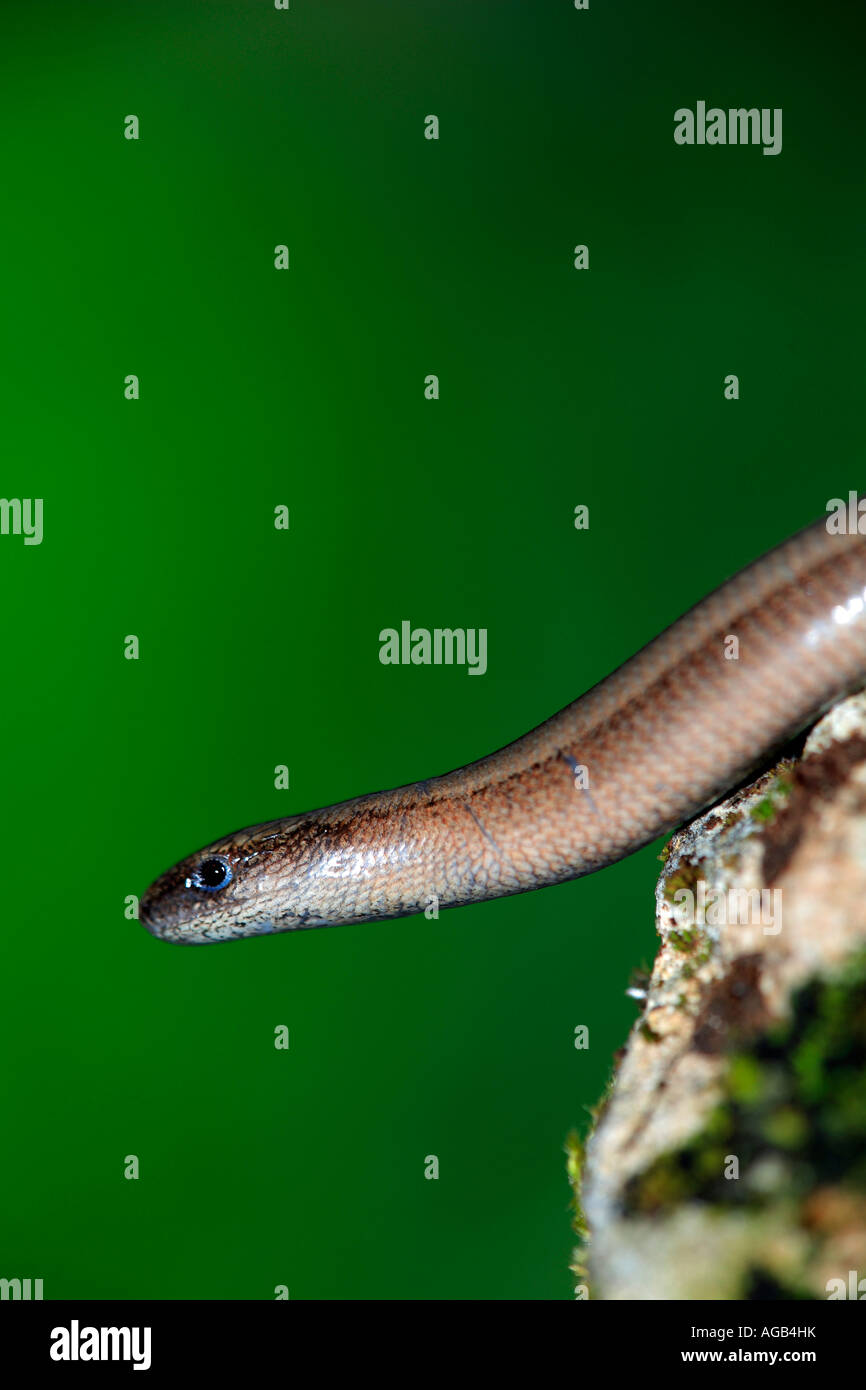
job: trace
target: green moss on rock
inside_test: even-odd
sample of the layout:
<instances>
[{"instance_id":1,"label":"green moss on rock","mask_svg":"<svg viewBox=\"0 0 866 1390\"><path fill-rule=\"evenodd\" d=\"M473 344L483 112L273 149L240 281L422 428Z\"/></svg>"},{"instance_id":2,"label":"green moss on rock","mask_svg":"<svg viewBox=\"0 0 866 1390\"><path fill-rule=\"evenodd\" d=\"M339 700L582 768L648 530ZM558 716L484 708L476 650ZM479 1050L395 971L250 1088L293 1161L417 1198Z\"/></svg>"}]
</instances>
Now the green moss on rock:
<instances>
[{"instance_id":1,"label":"green moss on rock","mask_svg":"<svg viewBox=\"0 0 866 1390\"><path fill-rule=\"evenodd\" d=\"M673 904L677 893L682 890L693 892L700 878L700 868L697 864L684 863L673 873L666 880L664 891L664 897L669 903Z\"/></svg>"},{"instance_id":2,"label":"green moss on rock","mask_svg":"<svg viewBox=\"0 0 866 1390\"><path fill-rule=\"evenodd\" d=\"M697 928L693 927L673 928L668 934L667 940L675 950L685 953L690 952L694 949L698 936Z\"/></svg>"},{"instance_id":3,"label":"green moss on rock","mask_svg":"<svg viewBox=\"0 0 866 1390\"><path fill-rule=\"evenodd\" d=\"M861 953L831 982L814 979L795 995L788 1020L765 1031L731 1057L724 1083L723 1099L702 1131L682 1148L663 1155L627 1185L624 1203L627 1212L657 1214L685 1201L697 1201L723 1208L764 1208L780 1200L802 1200L818 1187L831 1184L866 1192L866 953ZM778 1174L778 1182L757 1181L757 1172Z\"/></svg>"}]
</instances>

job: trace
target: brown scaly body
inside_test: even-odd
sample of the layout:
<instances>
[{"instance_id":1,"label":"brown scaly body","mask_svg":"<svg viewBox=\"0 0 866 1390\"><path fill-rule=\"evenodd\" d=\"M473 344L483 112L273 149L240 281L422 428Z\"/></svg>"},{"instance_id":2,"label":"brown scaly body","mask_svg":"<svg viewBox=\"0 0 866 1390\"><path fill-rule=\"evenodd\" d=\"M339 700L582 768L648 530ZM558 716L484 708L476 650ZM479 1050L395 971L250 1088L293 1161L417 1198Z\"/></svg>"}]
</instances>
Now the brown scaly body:
<instances>
[{"instance_id":1,"label":"brown scaly body","mask_svg":"<svg viewBox=\"0 0 866 1390\"><path fill-rule=\"evenodd\" d=\"M830 534L821 520L734 576L593 689L525 736L488 757L443 776L236 832L189 857L155 881L141 901L141 921L155 935L175 942L202 943L277 931L396 917L422 911L433 901L442 908L535 889L601 869L683 822L727 791L838 698L866 682L866 535ZM726 659L726 637L739 639L738 660Z\"/></svg>"}]
</instances>

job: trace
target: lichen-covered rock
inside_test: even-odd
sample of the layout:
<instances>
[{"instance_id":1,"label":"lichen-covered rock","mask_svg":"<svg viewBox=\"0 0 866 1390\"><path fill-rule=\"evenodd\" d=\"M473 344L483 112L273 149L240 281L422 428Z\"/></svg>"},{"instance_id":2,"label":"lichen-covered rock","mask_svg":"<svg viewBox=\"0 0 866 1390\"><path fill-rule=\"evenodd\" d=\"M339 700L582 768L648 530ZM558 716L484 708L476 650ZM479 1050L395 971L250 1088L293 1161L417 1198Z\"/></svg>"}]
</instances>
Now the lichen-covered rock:
<instances>
[{"instance_id":1,"label":"lichen-covered rock","mask_svg":"<svg viewBox=\"0 0 866 1390\"><path fill-rule=\"evenodd\" d=\"M582 1215L576 1228L587 1245L576 1255L575 1270L588 1276L592 1297L619 1299L828 1297L828 1281L847 1278L853 1268L866 1277L866 692L836 705L810 733L800 757L786 760L672 837L657 888L657 925L662 940L644 1003L589 1141L578 1185Z\"/></svg>"}]
</instances>

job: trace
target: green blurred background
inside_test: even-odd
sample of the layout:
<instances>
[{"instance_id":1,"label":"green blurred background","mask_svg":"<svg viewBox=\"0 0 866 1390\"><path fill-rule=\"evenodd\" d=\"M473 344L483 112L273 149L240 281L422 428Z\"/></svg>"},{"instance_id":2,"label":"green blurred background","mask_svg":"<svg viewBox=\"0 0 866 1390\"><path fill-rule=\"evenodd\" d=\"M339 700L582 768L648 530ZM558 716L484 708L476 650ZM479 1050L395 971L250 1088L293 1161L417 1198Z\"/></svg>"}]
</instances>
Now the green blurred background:
<instances>
[{"instance_id":1,"label":"green blurred background","mask_svg":"<svg viewBox=\"0 0 866 1390\"><path fill-rule=\"evenodd\" d=\"M294 0L288 13L261 2L5 3L2 7L5 335L2 496L44 498L45 543L0 536L4 639L2 1030L2 1277L43 1277L46 1297L272 1298L279 1283L295 1298L571 1298L571 1236L563 1140L598 1098L636 1011L624 994L632 967L652 958L657 845L600 875L528 896L423 918L184 950L158 942L124 916L124 900L183 855L233 828L445 771L513 739L592 685L728 575L862 483L863 186L860 20L853 5L626 3L575 11L570 0ZM488 628L489 673L380 665L378 632L407 618L416 625ZM783 149L676 147L672 113L697 103L784 108ZM590 271L573 269L574 244L589 244ZM126 374L140 375L141 400L124 400ZM274 530L273 508L290 506L291 530ZM291 790L274 790L275 765L290 766ZM291 270L274 270L276 244L289 244ZM573 529L576 504L590 505L590 530ZM441 399L424 400L426 374L440 375ZM439 1155L440 1181L424 1180L425 1155ZM740 375L740 401L722 397L729 372ZM139 1155L140 1180L123 1179L125 1155ZM290 1051L273 1049L276 1025L290 1027ZM138 143L122 137L129 113L142 123ZM429 113L442 122L438 143L422 136ZM128 633L142 643L137 663L122 657ZM579 1023L590 1026L589 1051L572 1046Z\"/></svg>"}]
</instances>

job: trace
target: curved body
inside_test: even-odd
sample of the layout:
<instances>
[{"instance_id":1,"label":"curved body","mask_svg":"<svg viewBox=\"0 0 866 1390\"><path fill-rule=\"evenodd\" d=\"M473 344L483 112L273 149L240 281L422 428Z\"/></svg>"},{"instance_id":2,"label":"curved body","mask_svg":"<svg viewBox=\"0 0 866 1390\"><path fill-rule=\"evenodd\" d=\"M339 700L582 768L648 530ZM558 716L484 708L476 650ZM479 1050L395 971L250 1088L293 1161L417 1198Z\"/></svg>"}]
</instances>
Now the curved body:
<instances>
[{"instance_id":1,"label":"curved body","mask_svg":"<svg viewBox=\"0 0 866 1390\"><path fill-rule=\"evenodd\" d=\"M444 776L235 832L185 860L159 878L141 900L141 922L158 937L178 942L201 943L277 931L412 915L435 901L442 908L527 891L592 872L619 859L686 820L730 789L835 700L866 682L866 535L830 534L821 520L735 575L589 692L507 747Z\"/></svg>"}]
</instances>

